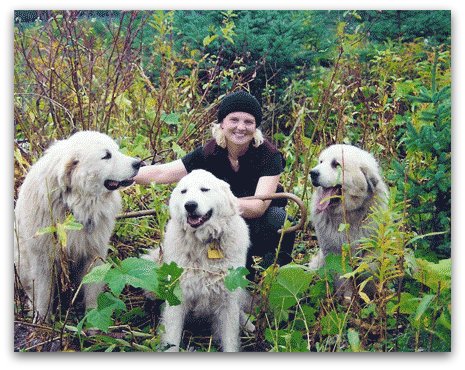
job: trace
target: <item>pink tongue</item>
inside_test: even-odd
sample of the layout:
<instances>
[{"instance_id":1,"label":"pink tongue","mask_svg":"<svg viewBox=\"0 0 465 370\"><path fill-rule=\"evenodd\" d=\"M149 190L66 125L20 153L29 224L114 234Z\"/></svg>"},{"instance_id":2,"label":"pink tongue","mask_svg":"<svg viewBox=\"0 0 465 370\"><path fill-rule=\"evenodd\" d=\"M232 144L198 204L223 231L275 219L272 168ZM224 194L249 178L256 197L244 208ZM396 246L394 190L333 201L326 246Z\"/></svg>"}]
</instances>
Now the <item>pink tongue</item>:
<instances>
[{"instance_id":1,"label":"pink tongue","mask_svg":"<svg viewBox=\"0 0 465 370\"><path fill-rule=\"evenodd\" d=\"M196 226L202 223L202 217L195 217L189 216L188 219L188 223L192 226Z\"/></svg>"},{"instance_id":2,"label":"pink tongue","mask_svg":"<svg viewBox=\"0 0 465 370\"><path fill-rule=\"evenodd\" d=\"M321 212L325 210L329 205L331 199L329 198L337 194L337 190L339 190L335 187L330 187L332 188L322 188L322 193L321 193L316 206L318 211Z\"/></svg>"}]
</instances>

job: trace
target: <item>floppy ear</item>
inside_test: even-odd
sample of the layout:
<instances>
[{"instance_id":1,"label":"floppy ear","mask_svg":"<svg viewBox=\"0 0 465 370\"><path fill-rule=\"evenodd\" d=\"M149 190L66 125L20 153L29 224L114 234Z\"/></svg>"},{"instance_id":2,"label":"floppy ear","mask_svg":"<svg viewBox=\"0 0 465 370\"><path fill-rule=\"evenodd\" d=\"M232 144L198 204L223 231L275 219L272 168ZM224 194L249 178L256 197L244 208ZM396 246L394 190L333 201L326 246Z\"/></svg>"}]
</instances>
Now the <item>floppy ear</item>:
<instances>
[{"instance_id":1,"label":"floppy ear","mask_svg":"<svg viewBox=\"0 0 465 370\"><path fill-rule=\"evenodd\" d=\"M225 196L225 200L227 203L227 207L223 210L225 215L230 216L232 216L239 213L238 205L237 203L237 199L232 192L229 184L222 180L218 180L221 182L221 189L222 189Z\"/></svg>"},{"instance_id":2,"label":"floppy ear","mask_svg":"<svg viewBox=\"0 0 465 370\"><path fill-rule=\"evenodd\" d=\"M182 219L181 213L179 210L179 204L180 204L178 188L175 188L171 194L168 205L169 209L170 218L174 219L178 222L180 223Z\"/></svg>"},{"instance_id":3,"label":"floppy ear","mask_svg":"<svg viewBox=\"0 0 465 370\"><path fill-rule=\"evenodd\" d=\"M75 157L74 157L67 159L64 163L64 164L58 180L60 186L68 191L70 188L71 190L71 185L72 175L79 163L79 160Z\"/></svg>"},{"instance_id":4,"label":"floppy ear","mask_svg":"<svg viewBox=\"0 0 465 370\"><path fill-rule=\"evenodd\" d=\"M362 166L360 169L364 176L368 185L368 191L375 193L376 188L381 179L380 180L380 176L378 172L378 168L373 168L369 166Z\"/></svg>"}]
</instances>

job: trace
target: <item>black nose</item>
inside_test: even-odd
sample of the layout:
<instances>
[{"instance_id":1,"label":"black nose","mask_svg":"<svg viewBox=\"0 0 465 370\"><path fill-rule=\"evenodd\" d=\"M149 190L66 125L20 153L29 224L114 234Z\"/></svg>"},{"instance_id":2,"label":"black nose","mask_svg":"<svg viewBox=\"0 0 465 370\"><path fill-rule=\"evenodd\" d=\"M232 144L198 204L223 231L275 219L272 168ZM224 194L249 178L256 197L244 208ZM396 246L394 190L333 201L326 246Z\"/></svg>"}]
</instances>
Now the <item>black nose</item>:
<instances>
[{"instance_id":1,"label":"black nose","mask_svg":"<svg viewBox=\"0 0 465 370\"><path fill-rule=\"evenodd\" d=\"M189 201L185 203L184 207L188 213L192 213L197 209L198 205L198 203L194 201Z\"/></svg>"},{"instance_id":2,"label":"black nose","mask_svg":"<svg viewBox=\"0 0 465 370\"><path fill-rule=\"evenodd\" d=\"M137 160L132 163L132 167L136 170L137 170L141 169L139 168L145 166L145 162L144 162L140 160Z\"/></svg>"},{"instance_id":3,"label":"black nose","mask_svg":"<svg viewBox=\"0 0 465 370\"><path fill-rule=\"evenodd\" d=\"M311 179L313 185L317 186L318 182L318 178L320 173L319 172L319 171L314 169L310 171L310 175Z\"/></svg>"}]
</instances>

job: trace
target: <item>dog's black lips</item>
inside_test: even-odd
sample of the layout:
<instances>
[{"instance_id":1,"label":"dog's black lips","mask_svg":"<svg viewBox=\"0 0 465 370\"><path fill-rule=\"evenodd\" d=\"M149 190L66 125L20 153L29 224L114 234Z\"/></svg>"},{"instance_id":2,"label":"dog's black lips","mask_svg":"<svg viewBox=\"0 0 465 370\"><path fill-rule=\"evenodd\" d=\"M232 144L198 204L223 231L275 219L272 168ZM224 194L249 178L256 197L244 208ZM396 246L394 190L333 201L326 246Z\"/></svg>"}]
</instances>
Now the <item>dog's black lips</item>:
<instances>
[{"instance_id":1,"label":"dog's black lips","mask_svg":"<svg viewBox=\"0 0 465 370\"><path fill-rule=\"evenodd\" d=\"M202 216L195 213L189 214L187 216L187 221L190 226L194 228L198 228L211 218L213 211L214 210L211 210Z\"/></svg>"},{"instance_id":2,"label":"dog's black lips","mask_svg":"<svg viewBox=\"0 0 465 370\"><path fill-rule=\"evenodd\" d=\"M116 190L121 187L126 187L131 185L135 182L134 181L133 179L128 179L121 181L119 181L108 179L104 181L104 185L108 190L112 191Z\"/></svg>"}]
</instances>

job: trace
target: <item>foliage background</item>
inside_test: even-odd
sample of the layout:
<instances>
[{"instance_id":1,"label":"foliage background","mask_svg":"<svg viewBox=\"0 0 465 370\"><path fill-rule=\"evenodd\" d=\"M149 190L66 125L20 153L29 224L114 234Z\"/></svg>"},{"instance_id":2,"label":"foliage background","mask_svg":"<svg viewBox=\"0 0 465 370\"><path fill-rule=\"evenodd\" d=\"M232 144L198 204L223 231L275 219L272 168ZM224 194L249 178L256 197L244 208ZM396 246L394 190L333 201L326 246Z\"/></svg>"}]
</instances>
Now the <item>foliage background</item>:
<instances>
[{"instance_id":1,"label":"foliage background","mask_svg":"<svg viewBox=\"0 0 465 370\"><path fill-rule=\"evenodd\" d=\"M312 350L447 350L451 342L446 323L450 318L450 289L443 292L414 273L420 268L446 284L451 275L435 275L435 267L450 258L450 118L450 12L341 11L325 12L201 12L188 11L143 13L93 12L81 14L40 13L43 19L52 21L16 25L15 34L15 190L19 185L26 171L52 139L66 136L75 130L92 128L104 131L120 139L121 145L129 154L145 157L157 154L156 160L164 161L176 158L208 138L208 124L212 121L219 96L240 86L248 88L261 98L268 124L263 127L285 154L288 166L283 181L288 188L307 201L311 191L306 176L322 147L340 140L360 145L371 151L380 159L390 185L398 190L386 219L404 242L417 236L434 233L431 237L415 238L411 265L406 266L404 252L393 252L393 266L402 261L402 281L387 282L373 302L348 310L333 300L331 286L322 287L329 277L305 275L309 286L294 292L298 298L283 312L260 312L256 320L274 318L275 322L265 326L262 340L265 350L297 350L309 342ZM154 208L160 210L156 219L120 224L115 232L113 258L118 261L140 253L141 248L158 245L166 218L166 201L170 188L153 186L149 189L132 188L125 199L127 209ZM295 257L298 264L304 263L316 246L309 226L299 239ZM316 302L301 300L309 294L305 289L323 288L310 296L322 298ZM385 334L358 326L361 319L369 321ZM277 276L294 278L303 273L298 269L290 272L283 269ZM399 304L404 297L404 305L389 314L389 302ZM94 348L110 348L103 338ZM388 294L399 287L396 301ZM130 350L119 342L113 349ZM400 320L403 333L393 330ZM124 298L131 300L132 291L128 289ZM294 317L302 307L303 318ZM340 268L341 261L335 261L334 269ZM352 320L350 329L344 317Z\"/></svg>"}]
</instances>

